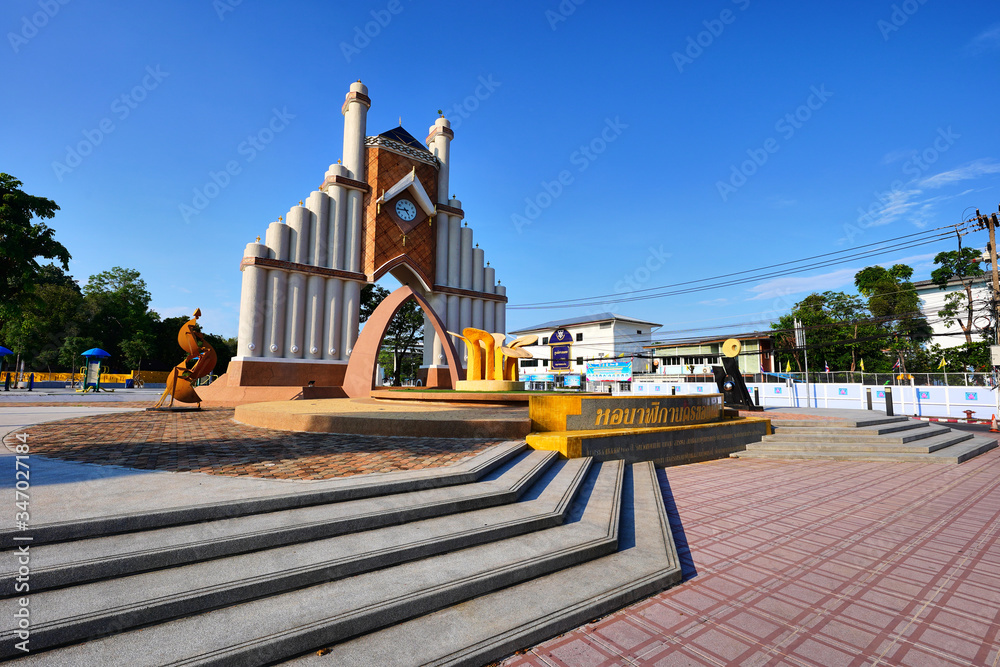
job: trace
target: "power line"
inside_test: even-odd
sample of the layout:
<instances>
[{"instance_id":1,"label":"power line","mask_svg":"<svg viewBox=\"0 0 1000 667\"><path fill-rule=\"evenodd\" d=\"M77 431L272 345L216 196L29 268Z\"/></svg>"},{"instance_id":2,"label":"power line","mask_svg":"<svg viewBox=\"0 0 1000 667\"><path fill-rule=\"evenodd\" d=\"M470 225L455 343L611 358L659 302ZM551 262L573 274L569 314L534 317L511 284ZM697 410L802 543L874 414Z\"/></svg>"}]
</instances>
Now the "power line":
<instances>
[{"instance_id":1,"label":"power line","mask_svg":"<svg viewBox=\"0 0 1000 667\"><path fill-rule=\"evenodd\" d=\"M949 238L957 226L953 225L923 231L849 249L831 252L800 259L712 277L642 289L623 294L608 294L560 301L542 302L508 306L509 309L565 308L636 301L708 290L807 271L925 245ZM692 286L698 284L747 274L756 274L742 278L709 285ZM766 273L761 272L780 267L799 264L813 262L807 266L799 266ZM812 261L837 255L843 256L816 263ZM878 247L904 239L912 240L885 247ZM675 287L684 288L660 293L648 294ZM862 248L871 248L862 252L856 252Z\"/></svg>"}]
</instances>

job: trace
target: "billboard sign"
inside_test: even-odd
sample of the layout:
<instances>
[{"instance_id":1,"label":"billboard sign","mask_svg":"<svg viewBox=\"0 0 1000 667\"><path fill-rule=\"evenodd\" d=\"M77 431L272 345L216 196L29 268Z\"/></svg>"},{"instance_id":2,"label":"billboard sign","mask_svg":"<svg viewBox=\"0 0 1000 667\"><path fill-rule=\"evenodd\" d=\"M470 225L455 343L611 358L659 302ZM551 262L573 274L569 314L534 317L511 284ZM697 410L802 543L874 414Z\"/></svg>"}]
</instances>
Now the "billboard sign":
<instances>
[{"instance_id":1,"label":"billboard sign","mask_svg":"<svg viewBox=\"0 0 1000 667\"><path fill-rule=\"evenodd\" d=\"M632 381L632 359L626 361L622 360L593 361L587 362L587 377L589 381L599 382L612 381Z\"/></svg>"}]
</instances>

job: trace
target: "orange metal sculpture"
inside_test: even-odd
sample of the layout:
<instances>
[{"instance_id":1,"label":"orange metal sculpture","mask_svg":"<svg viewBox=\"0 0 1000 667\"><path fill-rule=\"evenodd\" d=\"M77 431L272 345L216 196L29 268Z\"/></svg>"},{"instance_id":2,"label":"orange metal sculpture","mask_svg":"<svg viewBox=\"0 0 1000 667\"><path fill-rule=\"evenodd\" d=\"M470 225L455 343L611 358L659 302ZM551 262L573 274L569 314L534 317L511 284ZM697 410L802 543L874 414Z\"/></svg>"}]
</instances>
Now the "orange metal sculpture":
<instances>
[{"instance_id":1,"label":"orange metal sculpture","mask_svg":"<svg viewBox=\"0 0 1000 667\"><path fill-rule=\"evenodd\" d=\"M193 315L181 328L178 334L178 343L186 353L186 358L174 367L167 379L166 387L155 407L160 408L168 395L171 395L168 407L172 407L175 400L182 403L196 403L200 405L201 400L194 388L193 382L210 374L214 368L217 361L216 352L204 337L196 320L202 315L198 308Z\"/></svg>"}]
</instances>

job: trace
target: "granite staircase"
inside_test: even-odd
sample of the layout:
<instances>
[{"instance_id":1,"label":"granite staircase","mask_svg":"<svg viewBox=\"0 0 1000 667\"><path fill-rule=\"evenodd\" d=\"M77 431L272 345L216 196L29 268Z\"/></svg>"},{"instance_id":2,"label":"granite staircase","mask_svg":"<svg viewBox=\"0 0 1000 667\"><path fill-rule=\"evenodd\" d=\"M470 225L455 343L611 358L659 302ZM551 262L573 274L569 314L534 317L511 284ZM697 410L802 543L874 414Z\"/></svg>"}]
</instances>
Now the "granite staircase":
<instances>
[{"instance_id":1,"label":"granite staircase","mask_svg":"<svg viewBox=\"0 0 1000 667\"><path fill-rule=\"evenodd\" d=\"M739 458L798 459L962 463L997 446L996 440L968 432L954 430L936 423L921 421L902 416L875 415L869 418L849 419L777 419L772 421L775 433L765 436L760 442L747 445L747 450L731 456Z\"/></svg>"},{"instance_id":2,"label":"granite staircase","mask_svg":"<svg viewBox=\"0 0 1000 667\"><path fill-rule=\"evenodd\" d=\"M448 468L347 478L321 490L35 527L31 544L30 655L17 650L15 571L1 572L0 658L27 665L263 665L289 661L333 665L479 665L493 661L659 591L680 580L681 571L653 465L560 458L553 452L527 450L523 444L504 444ZM3 562L14 569L17 559L10 550ZM1 536L9 551L15 534Z\"/></svg>"}]
</instances>

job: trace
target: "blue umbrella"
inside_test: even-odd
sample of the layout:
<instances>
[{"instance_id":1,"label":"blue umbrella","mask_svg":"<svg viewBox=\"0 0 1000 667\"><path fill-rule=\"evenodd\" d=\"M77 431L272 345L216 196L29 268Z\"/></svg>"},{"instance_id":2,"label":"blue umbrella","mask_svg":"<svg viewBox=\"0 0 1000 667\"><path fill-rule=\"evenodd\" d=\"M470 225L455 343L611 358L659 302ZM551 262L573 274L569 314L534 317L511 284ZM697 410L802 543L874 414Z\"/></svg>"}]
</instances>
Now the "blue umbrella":
<instances>
[{"instance_id":1,"label":"blue umbrella","mask_svg":"<svg viewBox=\"0 0 1000 667\"><path fill-rule=\"evenodd\" d=\"M99 348L93 348L81 353L80 357L81 356L88 357L100 357L104 358L112 356L109 353Z\"/></svg>"},{"instance_id":2,"label":"blue umbrella","mask_svg":"<svg viewBox=\"0 0 1000 667\"><path fill-rule=\"evenodd\" d=\"M0 356L4 356L8 355L13 354L13 351L5 347L1 346L0 347Z\"/></svg>"}]
</instances>

